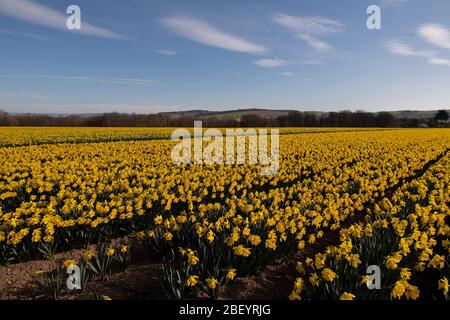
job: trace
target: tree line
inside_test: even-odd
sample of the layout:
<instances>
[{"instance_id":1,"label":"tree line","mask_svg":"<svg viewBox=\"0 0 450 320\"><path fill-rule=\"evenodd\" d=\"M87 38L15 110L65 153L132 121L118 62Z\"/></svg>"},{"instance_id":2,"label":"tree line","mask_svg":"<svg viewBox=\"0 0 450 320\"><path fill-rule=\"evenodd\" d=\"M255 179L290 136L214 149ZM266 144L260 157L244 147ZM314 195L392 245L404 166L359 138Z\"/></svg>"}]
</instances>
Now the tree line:
<instances>
[{"instance_id":1,"label":"tree line","mask_svg":"<svg viewBox=\"0 0 450 320\"><path fill-rule=\"evenodd\" d=\"M0 110L0 126L76 126L99 127L192 127L195 120L201 120L204 127L417 127L424 124L428 126L441 126L448 121L448 112L442 110L437 113L435 118L424 121L420 119L396 119L390 112L383 112L373 113L360 111L354 112L348 111L332 112L322 115L318 115L314 113L293 111L277 117L265 117L253 114L245 114L239 118L220 116L198 116L175 114L136 114L106 113L101 115L85 116L72 115L68 116L56 116L33 114L12 115Z\"/></svg>"}]
</instances>

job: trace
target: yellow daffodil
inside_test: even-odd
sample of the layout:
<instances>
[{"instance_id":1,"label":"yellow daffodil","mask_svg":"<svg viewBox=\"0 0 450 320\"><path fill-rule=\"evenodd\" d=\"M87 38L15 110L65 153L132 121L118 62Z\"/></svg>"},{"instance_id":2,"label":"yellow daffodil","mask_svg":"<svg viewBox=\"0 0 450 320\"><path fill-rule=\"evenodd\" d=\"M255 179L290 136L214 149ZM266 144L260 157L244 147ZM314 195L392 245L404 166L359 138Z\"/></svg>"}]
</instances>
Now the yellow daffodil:
<instances>
[{"instance_id":1,"label":"yellow daffodil","mask_svg":"<svg viewBox=\"0 0 450 320\"><path fill-rule=\"evenodd\" d=\"M77 261L75 260L65 260L63 263L63 267L66 268L72 267L77 265Z\"/></svg>"},{"instance_id":2,"label":"yellow daffodil","mask_svg":"<svg viewBox=\"0 0 450 320\"><path fill-rule=\"evenodd\" d=\"M332 282L336 277L336 273L334 272L330 269L328 268L324 268L322 272L322 277L325 281Z\"/></svg>"},{"instance_id":3,"label":"yellow daffodil","mask_svg":"<svg viewBox=\"0 0 450 320\"><path fill-rule=\"evenodd\" d=\"M86 261L90 261L95 255L93 251L91 250L86 251L83 255L83 259Z\"/></svg>"},{"instance_id":4,"label":"yellow daffodil","mask_svg":"<svg viewBox=\"0 0 450 320\"><path fill-rule=\"evenodd\" d=\"M234 280L234 279L236 275L236 271L238 270L234 269L228 269L227 273L226 278L230 280Z\"/></svg>"},{"instance_id":5,"label":"yellow daffodil","mask_svg":"<svg viewBox=\"0 0 450 320\"><path fill-rule=\"evenodd\" d=\"M191 275L187 280L186 284L188 285L186 286L192 287L196 286L198 283L198 281L199 277L195 275Z\"/></svg>"},{"instance_id":6,"label":"yellow daffodil","mask_svg":"<svg viewBox=\"0 0 450 320\"><path fill-rule=\"evenodd\" d=\"M446 297L449 291L449 283L447 278L445 277L438 281L438 288L443 291L442 292Z\"/></svg>"},{"instance_id":7,"label":"yellow daffodil","mask_svg":"<svg viewBox=\"0 0 450 320\"><path fill-rule=\"evenodd\" d=\"M355 299L355 295L351 293L344 292L344 293L340 295L339 300L353 300Z\"/></svg>"},{"instance_id":8,"label":"yellow daffodil","mask_svg":"<svg viewBox=\"0 0 450 320\"><path fill-rule=\"evenodd\" d=\"M213 278L208 278L205 280L207 284L207 286L211 289L215 290L218 284L219 283L217 279Z\"/></svg>"},{"instance_id":9,"label":"yellow daffodil","mask_svg":"<svg viewBox=\"0 0 450 320\"><path fill-rule=\"evenodd\" d=\"M115 253L115 249L113 248L108 248L106 252L106 254L108 257L112 257Z\"/></svg>"}]
</instances>

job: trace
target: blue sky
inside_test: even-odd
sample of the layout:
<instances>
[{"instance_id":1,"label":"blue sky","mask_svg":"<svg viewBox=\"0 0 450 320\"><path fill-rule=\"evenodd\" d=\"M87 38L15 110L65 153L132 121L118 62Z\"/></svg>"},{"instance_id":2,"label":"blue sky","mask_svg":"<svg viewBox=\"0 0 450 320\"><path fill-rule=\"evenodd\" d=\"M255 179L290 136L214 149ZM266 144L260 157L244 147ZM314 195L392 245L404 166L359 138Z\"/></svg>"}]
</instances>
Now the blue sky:
<instances>
[{"instance_id":1,"label":"blue sky","mask_svg":"<svg viewBox=\"0 0 450 320\"><path fill-rule=\"evenodd\" d=\"M193 109L226 110L237 108L262 108L308 110L364 110L371 111L450 108L450 2L446 0L235 0L220 1L202 0L69 0L0 0L0 108L9 112L84 113L112 111L146 113ZM65 25L67 6L75 4L81 8L82 30L68 30ZM381 30L367 30L367 7L373 3L381 6Z\"/></svg>"}]
</instances>

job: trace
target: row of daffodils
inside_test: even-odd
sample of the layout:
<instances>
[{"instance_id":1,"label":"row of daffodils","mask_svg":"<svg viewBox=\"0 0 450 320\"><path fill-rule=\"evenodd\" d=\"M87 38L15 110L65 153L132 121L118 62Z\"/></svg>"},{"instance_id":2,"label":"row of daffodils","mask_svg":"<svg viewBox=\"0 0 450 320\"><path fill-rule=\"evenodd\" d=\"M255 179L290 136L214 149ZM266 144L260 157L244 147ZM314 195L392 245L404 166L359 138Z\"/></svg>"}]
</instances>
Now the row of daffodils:
<instances>
[{"instance_id":1,"label":"row of daffodils","mask_svg":"<svg viewBox=\"0 0 450 320\"><path fill-rule=\"evenodd\" d=\"M173 129L167 128L108 128L86 127L81 128L61 127L0 127L0 147L6 147L23 146L47 144L72 143L77 143L117 141L140 140L165 139L170 138Z\"/></svg>"}]
</instances>

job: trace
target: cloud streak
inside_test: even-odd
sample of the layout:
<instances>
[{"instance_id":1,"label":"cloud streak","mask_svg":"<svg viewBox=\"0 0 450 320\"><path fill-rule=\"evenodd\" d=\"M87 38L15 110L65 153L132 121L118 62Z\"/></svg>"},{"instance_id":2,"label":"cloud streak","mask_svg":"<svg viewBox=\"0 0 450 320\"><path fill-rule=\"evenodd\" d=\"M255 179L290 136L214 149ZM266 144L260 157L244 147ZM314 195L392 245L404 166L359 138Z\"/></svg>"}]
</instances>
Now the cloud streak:
<instances>
[{"instance_id":1,"label":"cloud streak","mask_svg":"<svg viewBox=\"0 0 450 320\"><path fill-rule=\"evenodd\" d=\"M58 11L30 0L0 0L0 14L33 24L42 26L62 31L72 32L77 34L113 39L125 39L122 35L107 29L93 25L83 21L80 30L69 30L66 26L66 21L68 16Z\"/></svg>"},{"instance_id":2,"label":"cloud streak","mask_svg":"<svg viewBox=\"0 0 450 320\"><path fill-rule=\"evenodd\" d=\"M269 69L283 67L293 65L322 65L323 63L321 60L317 59L303 60L299 59L295 59L287 60L279 58L264 58L253 61L255 65L263 68L267 68Z\"/></svg>"},{"instance_id":3,"label":"cloud streak","mask_svg":"<svg viewBox=\"0 0 450 320\"><path fill-rule=\"evenodd\" d=\"M439 65L450 66L450 61L449 59L437 58L432 58L428 60L428 63L435 65Z\"/></svg>"},{"instance_id":4,"label":"cloud streak","mask_svg":"<svg viewBox=\"0 0 450 320\"><path fill-rule=\"evenodd\" d=\"M428 24L424 24L418 28L418 34L426 41L436 46L447 49L450 49L450 30L439 24L432 23Z\"/></svg>"},{"instance_id":5,"label":"cloud streak","mask_svg":"<svg viewBox=\"0 0 450 320\"><path fill-rule=\"evenodd\" d=\"M405 3L409 2L409 0L380 0L379 2L380 6L384 8L391 7L398 7Z\"/></svg>"},{"instance_id":6,"label":"cloud streak","mask_svg":"<svg viewBox=\"0 0 450 320\"><path fill-rule=\"evenodd\" d=\"M14 74L0 74L0 78L27 78L50 79L59 80L78 81L82 81L100 83L114 84L121 85L142 85L149 86L159 82L147 79L131 78L103 78L84 76L59 75L46 75L40 74L36 75Z\"/></svg>"},{"instance_id":7,"label":"cloud streak","mask_svg":"<svg viewBox=\"0 0 450 320\"><path fill-rule=\"evenodd\" d=\"M173 16L162 19L162 24L180 36L195 42L205 45L230 51L252 54L257 54L267 52L267 48L261 45L254 43L235 35L230 34L215 27L204 21L185 16Z\"/></svg>"},{"instance_id":8,"label":"cloud streak","mask_svg":"<svg viewBox=\"0 0 450 320\"><path fill-rule=\"evenodd\" d=\"M427 56L430 54L426 52L419 52L414 50L413 48L406 44L395 40L387 41L385 45L389 52L396 55L405 56Z\"/></svg>"},{"instance_id":9,"label":"cloud streak","mask_svg":"<svg viewBox=\"0 0 450 320\"><path fill-rule=\"evenodd\" d=\"M317 50L324 51L331 49L331 45L319 38L343 31L344 25L338 21L330 18L315 16L295 16L282 13L273 15L273 21L279 25L293 32L295 36L308 44L308 45Z\"/></svg>"},{"instance_id":10,"label":"cloud streak","mask_svg":"<svg viewBox=\"0 0 450 320\"><path fill-rule=\"evenodd\" d=\"M160 49L162 50L156 50L156 53L158 53L162 55L169 56L173 56L177 54L177 52L172 50L166 50Z\"/></svg>"},{"instance_id":11,"label":"cloud streak","mask_svg":"<svg viewBox=\"0 0 450 320\"><path fill-rule=\"evenodd\" d=\"M265 58L263 59L259 59L254 61L254 64L260 67L267 68L276 68L288 65L288 62L284 60L277 58Z\"/></svg>"},{"instance_id":12,"label":"cloud streak","mask_svg":"<svg viewBox=\"0 0 450 320\"><path fill-rule=\"evenodd\" d=\"M429 64L438 65L450 66L450 60L438 57L435 51L420 51L416 50L407 44L396 40L392 40L385 43L385 45L388 51L393 54L406 57L417 57L425 59Z\"/></svg>"},{"instance_id":13,"label":"cloud streak","mask_svg":"<svg viewBox=\"0 0 450 320\"><path fill-rule=\"evenodd\" d=\"M287 77L292 77L295 75L291 72L278 72L278 76L279 75Z\"/></svg>"}]
</instances>

